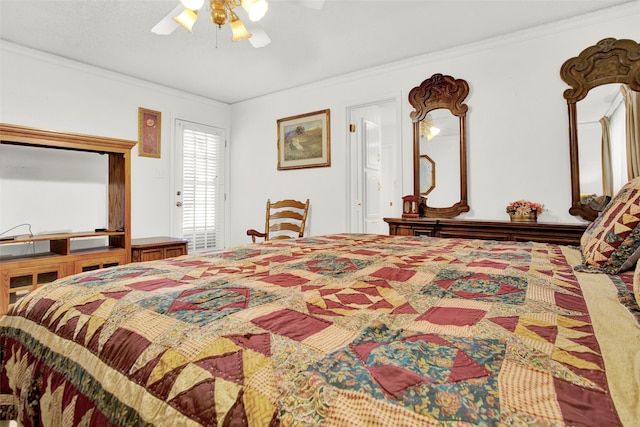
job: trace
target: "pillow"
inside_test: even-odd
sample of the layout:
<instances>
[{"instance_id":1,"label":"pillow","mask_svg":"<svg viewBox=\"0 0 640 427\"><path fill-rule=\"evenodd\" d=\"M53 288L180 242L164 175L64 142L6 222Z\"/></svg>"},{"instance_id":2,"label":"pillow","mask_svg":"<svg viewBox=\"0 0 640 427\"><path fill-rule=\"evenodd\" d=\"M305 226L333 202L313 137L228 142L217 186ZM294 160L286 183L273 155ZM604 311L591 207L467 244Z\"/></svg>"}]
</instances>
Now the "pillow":
<instances>
[{"instance_id":1,"label":"pillow","mask_svg":"<svg viewBox=\"0 0 640 427\"><path fill-rule=\"evenodd\" d=\"M633 292L635 296L636 302L640 307L640 264L639 262L636 266L633 278Z\"/></svg>"},{"instance_id":2,"label":"pillow","mask_svg":"<svg viewBox=\"0 0 640 427\"><path fill-rule=\"evenodd\" d=\"M636 262L640 256L640 176L626 183L604 209L601 213L587 228L581 238L580 249L585 266L597 269L609 274L613 274L630 269Z\"/></svg>"}]
</instances>

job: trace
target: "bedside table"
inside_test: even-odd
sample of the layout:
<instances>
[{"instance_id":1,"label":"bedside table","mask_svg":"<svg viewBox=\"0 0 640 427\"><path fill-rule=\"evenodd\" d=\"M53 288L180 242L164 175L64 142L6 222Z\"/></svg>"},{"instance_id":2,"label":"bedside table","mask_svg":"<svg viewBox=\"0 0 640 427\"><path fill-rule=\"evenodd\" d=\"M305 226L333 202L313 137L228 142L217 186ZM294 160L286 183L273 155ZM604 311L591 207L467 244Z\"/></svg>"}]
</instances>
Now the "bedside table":
<instances>
[{"instance_id":1,"label":"bedside table","mask_svg":"<svg viewBox=\"0 0 640 427\"><path fill-rule=\"evenodd\" d=\"M164 237L156 237L133 239L131 241L131 262L140 262L156 260L179 256L187 254L187 248L188 240L180 238Z\"/></svg>"}]
</instances>

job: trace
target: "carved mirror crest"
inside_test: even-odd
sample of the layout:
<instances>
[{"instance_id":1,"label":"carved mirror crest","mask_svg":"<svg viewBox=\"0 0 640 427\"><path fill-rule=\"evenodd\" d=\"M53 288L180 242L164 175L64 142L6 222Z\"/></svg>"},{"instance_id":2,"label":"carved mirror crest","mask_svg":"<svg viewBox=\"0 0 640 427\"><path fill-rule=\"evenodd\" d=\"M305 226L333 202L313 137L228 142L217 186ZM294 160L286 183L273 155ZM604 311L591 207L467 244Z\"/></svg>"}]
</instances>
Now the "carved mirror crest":
<instances>
[{"instance_id":1,"label":"carved mirror crest","mask_svg":"<svg viewBox=\"0 0 640 427\"><path fill-rule=\"evenodd\" d=\"M590 90L603 85L612 84L626 84L631 90L640 91L640 45L633 40L623 39L607 38L583 50L577 57L571 58L562 65L560 72L561 77L571 88L564 91L563 97L567 100L569 119L569 136L571 171L571 186L572 200L569 213L587 220L594 220L599 212L583 202L580 180L579 155L578 120L577 103L586 97Z\"/></svg>"},{"instance_id":2,"label":"carved mirror crest","mask_svg":"<svg viewBox=\"0 0 640 427\"><path fill-rule=\"evenodd\" d=\"M433 217L450 218L469 211L467 195L467 166L465 124L468 106L463 103L469 92L468 83L464 80L441 74L435 74L410 91L408 99L414 110L410 114L413 123L414 165L414 194L422 199L420 215L424 217ZM427 195L432 197L436 184L436 165L439 172L455 171L456 177L443 175L444 179L438 178L439 185L444 182L459 179L460 186L459 201L454 200L452 206L440 207L429 206ZM455 140L454 145L445 138L445 131L433 137L432 124L449 123L453 131L448 133L450 138ZM454 151L442 157L437 157L432 152L427 153L422 147L428 133L430 143L441 144L437 147L432 145L432 151L442 156L442 152Z\"/></svg>"}]
</instances>

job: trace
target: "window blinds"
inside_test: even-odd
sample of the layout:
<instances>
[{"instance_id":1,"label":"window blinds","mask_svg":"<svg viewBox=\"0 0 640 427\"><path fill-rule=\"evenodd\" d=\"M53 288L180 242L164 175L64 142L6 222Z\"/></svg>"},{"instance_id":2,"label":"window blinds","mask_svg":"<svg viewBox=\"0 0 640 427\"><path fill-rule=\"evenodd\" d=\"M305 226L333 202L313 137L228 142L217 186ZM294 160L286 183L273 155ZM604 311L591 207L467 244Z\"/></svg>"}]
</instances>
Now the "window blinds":
<instances>
[{"instance_id":1,"label":"window blinds","mask_svg":"<svg viewBox=\"0 0 640 427\"><path fill-rule=\"evenodd\" d=\"M183 238L189 239L188 249L190 253L213 249L223 248L224 204L224 155L225 135L222 129L209 127L181 121L182 131L182 217Z\"/></svg>"}]
</instances>

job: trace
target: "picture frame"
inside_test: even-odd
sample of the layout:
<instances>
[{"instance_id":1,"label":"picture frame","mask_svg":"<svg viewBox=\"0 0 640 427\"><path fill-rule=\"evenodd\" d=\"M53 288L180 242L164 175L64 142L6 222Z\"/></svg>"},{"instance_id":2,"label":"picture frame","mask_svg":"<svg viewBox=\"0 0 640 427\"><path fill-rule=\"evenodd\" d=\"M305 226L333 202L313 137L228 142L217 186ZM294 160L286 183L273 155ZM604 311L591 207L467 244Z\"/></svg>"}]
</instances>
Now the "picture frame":
<instances>
[{"instance_id":1,"label":"picture frame","mask_svg":"<svg viewBox=\"0 0 640 427\"><path fill-rule=\"evenodd\" d=\"M329 167L331 163L330 142L330 110L326 109L277 120L278 138L278 161L277 170L284 170L321 167Z\"/></svg>"},{"instance_id":2,"label":"picture frame","mask_svg":"<svg viewBox=\"0 0 640 427\"><path fill-rule=\"evenodd\" d=\"M138 110L138 155L142 157L161 158L161 112L139 107Z\"/></svg>"}]
</instances>

